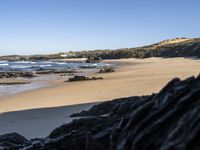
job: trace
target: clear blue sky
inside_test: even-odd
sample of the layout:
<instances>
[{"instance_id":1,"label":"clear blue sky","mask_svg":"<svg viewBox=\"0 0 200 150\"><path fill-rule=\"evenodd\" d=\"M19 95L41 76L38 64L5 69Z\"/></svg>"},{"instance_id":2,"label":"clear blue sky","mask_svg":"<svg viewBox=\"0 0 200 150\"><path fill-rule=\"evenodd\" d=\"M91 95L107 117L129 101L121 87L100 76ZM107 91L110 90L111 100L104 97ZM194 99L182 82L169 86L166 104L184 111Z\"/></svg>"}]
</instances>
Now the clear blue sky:
<instances>
[{"instance_id":1,"label":"clear blue sky","mask_svg":"<svg viewBox=\"0 0 200 150\"><path fill-rule=\"evenodd\" d=\"M107 48L111 49L127 47L133 47L153 43L165 39L179 37L200 37L200 0L0 0L0 55L15 54L47 53L51 53L70 50L99 49Z\"/></svg>"}]
</instances>

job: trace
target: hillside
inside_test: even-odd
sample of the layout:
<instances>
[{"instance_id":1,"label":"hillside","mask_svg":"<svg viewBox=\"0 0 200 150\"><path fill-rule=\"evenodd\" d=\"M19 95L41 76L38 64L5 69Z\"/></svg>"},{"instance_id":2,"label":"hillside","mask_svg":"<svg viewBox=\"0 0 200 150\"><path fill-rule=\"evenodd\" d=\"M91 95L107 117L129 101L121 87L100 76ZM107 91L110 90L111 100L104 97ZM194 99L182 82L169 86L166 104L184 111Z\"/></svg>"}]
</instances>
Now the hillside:
<instances>
[{"instance_id":1,"label":"hillside","mask_svg":"<svg viewBox=\"0 0 200 150\"><path fill-rule=\"evenodd\" d=\"M86 58L92 56L100 57L103 59L109 59L130 58L138 58L159 57L163 57L167 58L176 57L200 57L200 38L190 38L192 39L184 38L174 38L176 39L172 39L161 41L161 42L146 46L139 47L133 48L127 48L112 50L98 50L78 51L62 52L60 53L48 55L41 55L21 56L17 55L9 56L4 56L0 57L0 60L42 60L53 59L74 58Z\"/></svg>"}]
</instances>

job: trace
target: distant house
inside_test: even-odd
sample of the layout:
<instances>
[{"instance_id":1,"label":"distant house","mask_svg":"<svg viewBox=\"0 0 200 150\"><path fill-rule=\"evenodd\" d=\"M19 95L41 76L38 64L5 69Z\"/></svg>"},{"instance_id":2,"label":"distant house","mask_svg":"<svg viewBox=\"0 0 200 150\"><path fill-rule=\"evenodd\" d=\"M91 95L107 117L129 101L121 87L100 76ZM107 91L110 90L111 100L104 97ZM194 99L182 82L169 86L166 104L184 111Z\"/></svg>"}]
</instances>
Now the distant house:
<instances>
[{"instance_id":1,"label":"distant house","mask_svg":"<svg viewBox=\"0 0 200 150\"><path fill-rule=\"evenodd\" d=\"M72 53L66 53L64 54L59 55L63 58L74 57L76 56L76 55Z\"/></svg>"}]
</instances>

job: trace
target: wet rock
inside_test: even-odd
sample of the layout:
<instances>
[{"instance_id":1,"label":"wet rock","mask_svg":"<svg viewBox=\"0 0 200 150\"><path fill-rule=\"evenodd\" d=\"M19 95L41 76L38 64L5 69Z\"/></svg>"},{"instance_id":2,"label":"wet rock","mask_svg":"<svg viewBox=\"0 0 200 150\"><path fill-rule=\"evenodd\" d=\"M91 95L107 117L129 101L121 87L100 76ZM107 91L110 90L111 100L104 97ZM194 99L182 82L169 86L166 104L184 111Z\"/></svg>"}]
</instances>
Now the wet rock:
<instances>
[{"instance_id":1,"label":"wet rock","mask_svg":"<svg viewBox=\"0 0 200 150\"><path fill-rule=\"evenodd\" d=\"M69 78L68 82L81 81L94 80L103 80L103 78L101 77L89 77L76 75L74 77L70 78Z\"/></svg>"},{"instance_id":2,"label":"wet rock","mask_svg":"<svg viewBox=\"0 0 200 150\"><path fill-rule=\"evenodd\" d=\"M98 73L108 73L115 72L115 70L111 67L105 67L101 69L100 69Z\"/></svg>"},{"instance_id":3,"label":"wet rock","mask_svg":"<svg viewBox=\"0 0 200 150\"><path fill-rule=\"evenodd\" d=\"M86 63L93 63L102 61L103 60L99 57L94 56L90 56L86 59Z\"/></svg>"},{"instance_id":4,"label":"wet rock","mask_svg":"<svg viewBox=\"0 0 200 150\"><path fill-rule=\"evenodd\" d=\"M30 82L0 82L0 85L5 85L3 86L12 85L19 85L30 84Z\"/></svg>"},{"instance_id":5,"label":"wet rock","mask_svg":"<svg viewBox=\"0 0 200 150\"><path fill-rule=\"evenodd\" d=\"M12 78L21 77L26 78L30 78L37 77L31 72L0 72L0 78Z\"/></svg>"},{"instance_id":6,"label":"wet rock","mask_svg":"<svg viewBox=\"0 0 200 150\"><path fill-rule=\"evenodd\" d=\"M65 70L55 70L51 69L51 70L40 69L36 71L36 74L42 74L40 75L49 74L59 74L70 73L68 74L75 73L79 73L75 70L67 70L69 69Z\"/></svg>"}]
</instances>

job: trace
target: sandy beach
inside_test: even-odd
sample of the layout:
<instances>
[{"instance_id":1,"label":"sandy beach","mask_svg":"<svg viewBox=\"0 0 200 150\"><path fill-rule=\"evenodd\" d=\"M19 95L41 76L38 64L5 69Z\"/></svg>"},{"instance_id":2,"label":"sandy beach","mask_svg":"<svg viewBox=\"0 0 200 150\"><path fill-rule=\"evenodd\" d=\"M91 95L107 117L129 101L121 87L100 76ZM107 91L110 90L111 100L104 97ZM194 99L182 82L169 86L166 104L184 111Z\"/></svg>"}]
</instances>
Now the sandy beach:
<instances>
[{"instance_id":1,"label":"sandy beach","mask_svg":"<svg viewBox=\"0 0 200 150\"><path fill-rule=\"evenodd\" d=\"M32 90L13 95L1 97L0 100L0 112L2 112L0 119L0 127L1 129L0 134L17 131L21 133L29 138L46 136L52 129L71 120L67 117L76 111L79 111L83 109L87 109L92 106L94 102L98 102L110 100L117 98L139 95L145 95L157 92L170 80L175 77L183 79L193 75L196 76L199 74L200 60L180 58L172 58L168 59L158 58L150 58L146 59L130 59L108 60L104 62L113 63L117 66L115 73L99 74L92 75L98 77L103 77L105 80L72 82L63 82L64 80L53 81L50 86ZM46 124L51 124L53 125L46 129ZM75 105L76 104L83 104L85 105ZM76 106L66 106L68 105L74 105ZM91 103L89 104L84 104L85 103Z\"/></svg>"}]
</instances>

